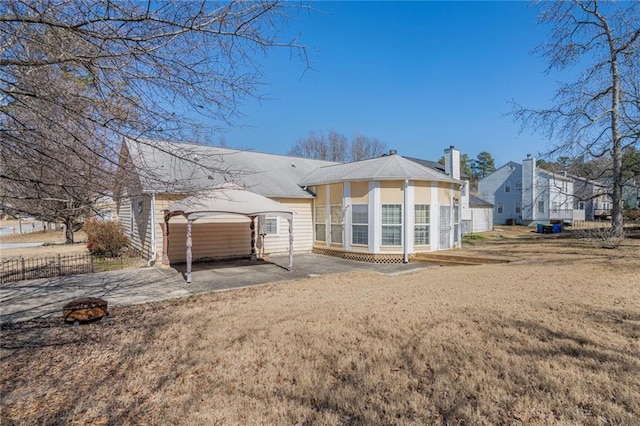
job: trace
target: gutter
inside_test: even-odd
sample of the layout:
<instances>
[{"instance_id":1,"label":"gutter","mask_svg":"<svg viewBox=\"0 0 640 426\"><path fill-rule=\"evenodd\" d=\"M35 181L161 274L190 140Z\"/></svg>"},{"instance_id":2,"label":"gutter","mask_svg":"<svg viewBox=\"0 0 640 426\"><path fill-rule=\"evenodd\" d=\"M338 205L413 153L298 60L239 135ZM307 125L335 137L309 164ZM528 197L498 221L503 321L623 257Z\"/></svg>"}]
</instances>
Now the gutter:
<instances>
[{"instance_id":1,"label":"gutter","mask_svg":"<svg viewBox=\"0 0 640 426\"><path fill-rule=\"evenodd\" d=\"M409 231L408 220L409 216L408 209L408 194L409 180L405 180L404 183L403 199L404 205L403 211L404 215L403 221L404 223L404 230L403 253L403 263L409 263L408 248L408 244L409 238L408 240Z\"/></svg>"},{"instance_id":2,"label":"gutter","mask_svg":"<svg viewBox=\"0 0 640 426\"><path fill-rule=\"evenodd\" d=\"M152 266L155 263L157 254L156 241L156 212L155 193L152 193L151 200L151 227L152 225L151 232L151 253L150 258L148 261L148 266Z\"/></svg>"}]
</instances>

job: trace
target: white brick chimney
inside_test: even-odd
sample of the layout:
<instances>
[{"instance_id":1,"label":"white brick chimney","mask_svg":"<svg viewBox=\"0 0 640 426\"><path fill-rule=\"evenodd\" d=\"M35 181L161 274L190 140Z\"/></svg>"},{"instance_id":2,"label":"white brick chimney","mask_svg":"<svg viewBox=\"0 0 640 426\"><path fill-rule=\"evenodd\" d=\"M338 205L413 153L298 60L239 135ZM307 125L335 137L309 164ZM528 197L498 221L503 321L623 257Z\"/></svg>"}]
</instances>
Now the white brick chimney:
<instances>
[{"instance_id":1,"label":"white brick chimney","mask_svg":"<svg viewBox=\"0 0 640 426\"><path fill-rule=\"evenodd\" d=\"M449 176L456 180L460 180L460 151L452 145L447 149L445 149L445 173Z\"/></svg>"},{"instance_id":2,"label":"white brick chimney","mask_svg":"<svg viewBox=\"0 0 640 426\"><path fill-rule=\"evenodd\" d=\"M527 158L522 161L522 217L523 221L536 221L536 214L537 210L535 206L537 197L536 166L536 159L529 154L527 154Z\"/></svg>"}]
</instances>

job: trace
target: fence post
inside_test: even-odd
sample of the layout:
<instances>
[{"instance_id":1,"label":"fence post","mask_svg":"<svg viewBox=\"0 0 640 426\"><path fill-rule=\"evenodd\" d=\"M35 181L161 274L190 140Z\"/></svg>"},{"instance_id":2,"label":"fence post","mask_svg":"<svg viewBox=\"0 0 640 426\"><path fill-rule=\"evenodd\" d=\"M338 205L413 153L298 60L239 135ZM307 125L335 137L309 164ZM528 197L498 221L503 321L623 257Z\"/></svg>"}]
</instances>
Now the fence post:
<instances>
[{"instance_id":1,"label":"fence post","mask_svg":"<svg viewBox=\"0 0 640 426\"><path fill-rule=\"evenodd\" d=\"M21 279L24 280L26 279L25 262L25 260L23 256L21 259Z\"/></svg>"},{"instance_id":2,"label":"fence post","mask_svg":"<svg viewBox=\"0 0 640 426\"><path fill-rule=\"evenodd\" d=\"M94 271L94 259L92 255L89 255L90 261L90 272L93 273Z\"/></svg>"},{"instance_id":3,"label":"fence post","mask_svg":"<svg viewBox=\"0 0 640 426\"><path fill-rule=\"evenodd\" d=\"M59 254L57 255L58 261L58 276L62 276L61 259L61 255Z\"/></svg>"}]
</instances>

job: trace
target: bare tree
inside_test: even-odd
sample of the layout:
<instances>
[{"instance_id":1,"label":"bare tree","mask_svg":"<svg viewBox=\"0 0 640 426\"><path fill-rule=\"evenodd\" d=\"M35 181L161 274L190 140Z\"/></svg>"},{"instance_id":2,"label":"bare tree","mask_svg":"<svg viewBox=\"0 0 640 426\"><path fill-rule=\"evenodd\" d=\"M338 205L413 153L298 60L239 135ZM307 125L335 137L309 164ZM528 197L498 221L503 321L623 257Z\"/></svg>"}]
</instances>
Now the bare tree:
<instances>
[{"instance_id":1,"label":"bare tree","mask_svg":"<svg viewBox=\"0 0 640 426\"><path fill-rule=\"evenodd\" d=\"M194 131L198 114L220 123L230 123L237 117L239 104L248 97L259 97L259 87L263 77L258 59L272 48L286 47L306 60L304 48L291 39L281 39L288 8L297 6L277 1L225 2L168 0L156 2L141 2L134 0L0 0L0 144L3 152L8 152L2 173L5 186L9 180L25 183L20 169L10 168L6 164L19 164L65 170L68 151L87 154L83 161L102 168L101 173L111 173L116 166L123 137L136 140L143 144L153 144L155 140L206 138ZM33 143L46 148L42 153L29 149ZM13 197L30 197L38 191L29 191ZM225 173L222 169L210 173Z\"/></svg>"},{"instance_id":2,"label":"bare tree","mask_svg":"<svg viewBox=\"0 0 640 426\"><path fill-rule=\"evenodd\" d=\"M376 138L370 138L361 134L357 134L351 141L350 154L350 161L357 161L382 156L387 150L386 145Z\"/></svg>"},{"instance_id":3,"label":"bare tree","mask_svg":"<svg viewBox=\"0 0 640 426\"><path fill-rule=\"evenodd\" d=\"M0 159L0 179L3 203L8 211L14 214L27 214L44 221L64 223L66 242L72 244L74 228L79 225L86 216L90 215L95 201L110 193L113 181L111 177L112 166L108 154L108 136L92 123L80 122L67 109L34 99L30 99L28 106L20 102L11 103L5 106L6 115L1 119L3 131ZM50 93L62 103L73 105L75 109L99 115L99 106L85 101L83 97L86 85L83 81L53 74L42 75L42 70L35 70L29 79L21 80L22 87L28 87L32 84L39 84L39 80L46 77L50 85ZM23 132L23 123L29 123L31 131Z\"/></svg>"},{"instance_id":4,"label":"bare tree","mask_svg":"<svg viewBox=\"0 0 640 426\"><path fill-rule=\"evenodd\" d=\"M319 159L339 162L358 161L382 155L386 150L386 145L375 138L372 138L359 134L350 140L341 133L332 130L328 134L311 132L305 137L298 140L290 150L288 154L308 158Z\"/></svg>"},{"instance_id":5,"label":"bare tree","mask_svg":"<svg viewBox=\"0 0 640 426\"><path fill-rule=\"evenodd\" d=\"M555 94L555 107L539 110L516 106L515 117L527 127L545 131L550 140L557 140L556 148L549 154L574 156L585 153L594 158L610 156L611 162L612 232L617 235L623 235L623 178L622 153L626 147L637 146L639 139L640 104L638 100L638 67L640 56L640 2L606 2L574 0L570 2L542 2L540 21L552 26L549 42L541 46L540 50L550 61L549 68L563 70L570 66L587 64L577 82L562 85Z\"/></svg>"}]
</instances>

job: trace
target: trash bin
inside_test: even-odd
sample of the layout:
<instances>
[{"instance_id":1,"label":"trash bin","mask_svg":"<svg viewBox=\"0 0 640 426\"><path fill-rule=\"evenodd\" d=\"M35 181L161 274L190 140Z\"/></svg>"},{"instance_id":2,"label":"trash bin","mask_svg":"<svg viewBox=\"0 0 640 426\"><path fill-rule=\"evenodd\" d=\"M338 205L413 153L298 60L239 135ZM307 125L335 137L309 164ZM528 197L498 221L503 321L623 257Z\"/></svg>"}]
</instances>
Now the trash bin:
<instances>
[{"instance_id":1,"label":"trash bin","mask_svg":"<svg viewBox=\"0 0 640 426\"><path fill-rule=\"evenodd\" d=\"M553 233L561 233L562 231L562 225L560 224L554 224L553 227Z\"/></svg>"},{"instance_id":2,"label":"trash bin","mask_svg":"<svg viewBox=\"0 0 640 426\"><path fill-rule=\"evenodd\" d=\"M544 231L544 224L538 223L537 226L537 233L538 233L542 234Z\"/></svg>"}]
</instances>

